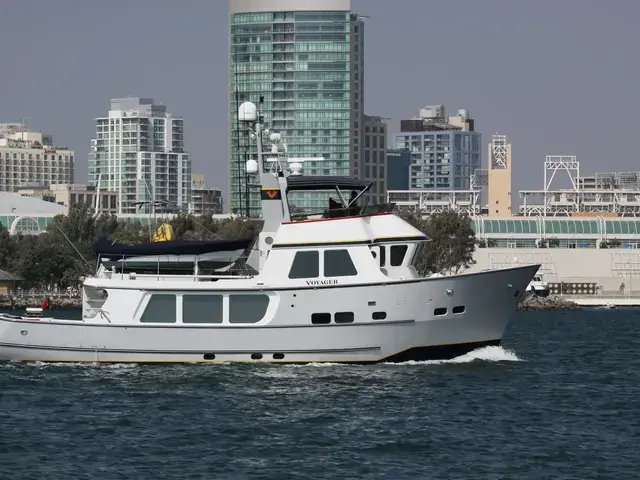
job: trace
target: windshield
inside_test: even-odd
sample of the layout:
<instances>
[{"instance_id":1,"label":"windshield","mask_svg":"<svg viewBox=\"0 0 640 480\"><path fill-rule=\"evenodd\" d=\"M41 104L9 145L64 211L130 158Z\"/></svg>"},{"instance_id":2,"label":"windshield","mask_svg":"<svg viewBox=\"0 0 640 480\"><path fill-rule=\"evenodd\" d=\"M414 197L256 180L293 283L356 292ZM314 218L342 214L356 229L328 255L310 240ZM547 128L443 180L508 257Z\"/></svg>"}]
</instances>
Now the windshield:
<instances>
[{"instance_id":1,"label":"windshield","mask_svg":"<svg viewBox=\"0 0 640 480\"><path fill-rule=\"evenodd\" d=\"M421 276L425 276L429 273L431 273L429 267L428 249L428 245L429 241L423 241L417 243L413 256L411 260L411 266L415 268L417 272Z\"/></svg>"}]
</instances>

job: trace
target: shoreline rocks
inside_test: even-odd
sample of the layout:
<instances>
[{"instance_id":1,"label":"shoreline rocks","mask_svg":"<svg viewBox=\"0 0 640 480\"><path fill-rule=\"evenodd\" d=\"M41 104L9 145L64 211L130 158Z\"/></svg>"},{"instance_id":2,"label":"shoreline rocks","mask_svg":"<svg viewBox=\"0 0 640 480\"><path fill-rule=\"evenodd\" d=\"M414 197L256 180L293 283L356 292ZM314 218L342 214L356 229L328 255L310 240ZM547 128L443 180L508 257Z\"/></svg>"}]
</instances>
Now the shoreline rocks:
<instances>
[{"instance_id":1,"label":"shoreline rocks","mask_svg":"<svg viewBox=\"0 0 640 480\"><path fill-rule=\"evenodd\" d=\"M579 309L579 305L574 302L563 299L557 296L550 295L552 296L545 297L531 296L524 301L518 304L517 311L529 310L574 310Z\"/></svg>"}]
</instances>

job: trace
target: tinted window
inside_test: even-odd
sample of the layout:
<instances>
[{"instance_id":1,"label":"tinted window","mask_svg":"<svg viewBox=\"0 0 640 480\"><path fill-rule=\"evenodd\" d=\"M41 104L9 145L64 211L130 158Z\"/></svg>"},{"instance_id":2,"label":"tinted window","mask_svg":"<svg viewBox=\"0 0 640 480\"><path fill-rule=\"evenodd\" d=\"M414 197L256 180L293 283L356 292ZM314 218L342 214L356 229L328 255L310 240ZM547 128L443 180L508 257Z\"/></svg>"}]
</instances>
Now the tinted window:
<instances>
[{"instance_id":1,"label":"tinted window","mask_svg":"<svg viewBox=\"0 0 640 480\"><path fill-rule=\"evenodd\" d=\"M339 324L342 323L353 323L354 321L354 313L352 312L337 312L334 317L334 321Z\"/></svg>"},{"instance_id":2,"label":"tinted window","mask_svg":"<svg viewBox=\"0 0 640 480\"><path fill-rule=\"evenodd\" d=\"M396 245L390 247L390 266L398 266L402 265L402 263L406 254L408 247L407 245Z\"/></svg>"},{"instance_id":3,"label":"tinted window","mask_svg":"<svg viewBox=\"0 0 640 480\"><path fill-rule=\"evenodd\" d=\"M386 312L373 312L372 317L372 319L377 320L382 320L386 319L387 315Z\"/></svg>"},{"instance_id":4,"label":"tinted window","mask_svg":"<svg viewBox=\"0 0 640 480\"><path fill-rule=\"evenodd\" d=\"M222 295L183 295L183 315L182 319L183 323L222 323L223 319L223 299Z\"/></svg>"},{"instance_id":5,"label":"tinted window","mask_svg":"<svg viewBox=\"0 0 640 480\"><path fill-rule=\"evenodd\" d=\"M142 323L176 323L176 296L172 294L153 294L150 299L140 320Z\"/></svg>"},{"instance_id":6,"label":"tinted window","mask_svg":"<svg viewBox=\"0 0 640 480\"><path fill-rule=\"evenodd\" d=\"M329 324L331 321L331 314L329 313L316 313L312 314L311 319L312 324Z\"/></svg>"},{"instance_id":7,"label":"tinted window","mask_svg":"<svg viewBox=\"0 0 640 480\"><path fill-rule=\"evenodd\" d=\"M384 267L386 263L386 246L380 246L380 267Z\"/></svg>"},{"instance_id":8,"label":"tinted window","mask_svg":"<svg viewBox=\"0 0 640 480\"><path fill-rule=\"evenodd\" d=\"M357 275L357 271L347 250L326 250L324 253L324 277L336 277Z\"/></svg>"},{"instance_id":9,"label":"tinted window","mask_svg":"<svg viewBox=\"0 0 640 480\"><path fill-rule=\"evenodd\" d=\"M315 278L319 276L319 251L304 251L302 252L297 252L294 258L291 269L288 277L292 279L305 278Z\"/></svg>"},{"instance_id":10,"label":"tinted window","mask_svg":"<svg viewBox=\"0 0 640 480\"><path fill-rule=\"evenodd\" d=\"M455 314L460 314L465 312L465 306L455 306L454 308L453 306L452 313Z\"/></svg>"},{"instance_id":11,"label":"tinted window","mask_svg":"<svg viewBox=\"0 0 640 480\"><path fill-rule=\"evenodd\" d=\"M442 308L436 308L434 311L434 315L437 316L441 316L446 315L448 309L440 307Z\"/></svg>"},{"instance_id":12,"label":"tinted window","mask_svg":"<svg viewBox=\"0 0 640 480\"><path fill-rule=\"evenodd\" d=\"M247 294L245 295L238 294L229 296L229 323L256 323L263 319L266 313L269 303L269 299L268 295L260 294Z\"/></svg>"}]
</instances>

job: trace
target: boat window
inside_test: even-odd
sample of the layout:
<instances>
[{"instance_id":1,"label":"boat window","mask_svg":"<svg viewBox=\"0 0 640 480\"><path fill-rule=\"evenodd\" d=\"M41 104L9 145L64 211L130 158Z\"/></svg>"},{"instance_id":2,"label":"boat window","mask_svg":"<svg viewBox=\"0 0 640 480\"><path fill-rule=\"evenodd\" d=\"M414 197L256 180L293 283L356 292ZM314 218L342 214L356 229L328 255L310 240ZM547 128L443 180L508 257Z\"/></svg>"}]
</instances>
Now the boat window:
<instances>
[{"instance_id":1,"label":"boat window","mask_svg":"<svg viewBox=\"0 0 640 480\"><path fill-rule=\"evenodd\" d=\"M311 316L311 320L312 324L329 324L331 321L331 314L329 313L313 313Z\"/></svg>"},{"instance_id":2,"label":"boat window","mask_svg":"<svg viewBox=\"0 0 640 480\"><path fill-rule=\"evenodd\" d=\"M142 316L139 322L146 323L176 323L176 296L172 294L152 294Z\"/></svg>"},{"instance_id":3,"label":"boat window","mask_svg":"<svg viewBox=\"0 0 640 480\"><path fill-rule=\"evenodd\" d=\"M334 320L336 324L353 323L354 321L354 313L352 312L337 312L336 314L335 312Z\"/></svg>"},{"instance_id":4,"label":"boat window","mask_svg":"<svg viewBox=\"0 0 640 480\"><path fill-rule=\"evenodd\" d=\"M372 319L377 320L382 320L386 319L387 315L386 312L381 311L379 312L373 312L372 315Z\"/></svg>"},{"instance_id":5,"label":"boat window","mask_svg":"<svg viewBox=\"0 0 640 480\"><path fill-rule=\"evenodd\" d=\"M337 277L357 275L357 271L351 259L349 252L345 249L339 250L324 250L324 277Z\"/></svg>"},{"instance_id":6,"label":"boat window","mask_svg":"<svg viewBox=\"0 0 640 480\"><path fill-rule=\"evenodd\" d=\"M382 245L380 247L380 267L384 267L386 263L386 246Z\"/></svg>"},{"instance_id":7,"label":"boat window","mask_svg":"<svg viewBox=\"0 0 640 480\"><path fill-rule=\"evenodd\" d=\"M441 307L440 308L436 308L434 311L434 315L437 316L441 316L446 315L447 311L447 308Z\"/></svg>"},{"instance_id":8,"label":"boat window","mask_svg":"<svg viewBox=\"0 0 640 480\"><path fill-rule=\"evenodd\" d=\"M229 296L229 323L256 323L263 319L266 313L269 303L269 296L264 294L237 294Z\"/></svg>"},{"instance_id":9,"label":"boat window","mask_svg":"<svg viewBox=\"0 0 640 480\"><path fill-rule=\"evenodd\" d=\"M465 312L465 306L454 306L452 310L452 313L455 314L461 314Z\"/></svg>"},{"instance_id":10,"label":"boat window","mask_svg":"<svg viewBox=\"0 0 640 480\"><path fill-rule=\"evenodd\" d=\"M395 245L390 247L390 265L395 267L396 266L401 266L407 251L408 247L407 245Z\"/></svg>"},{"instance_id":11,"label":"boat window","mask_svg":"<svg viewBox=\"0 0 640 480\"><path fill-rule=\"evenodd\" d=\"M183 310L182 323L222 323L223 319L223 295L199 295L189 294L183 296Z\"/></svg>"},{"instance_id":12,"label":"boat window","mask_svg":"<svg viewBox=\"0 0 640 480\"><path fill-rule=\"evenodd\" d=\"M308 278L317 278L319 275L319 251L301 251L296 253L289 274L289 279Z\"/></svg>"}]
</instances>

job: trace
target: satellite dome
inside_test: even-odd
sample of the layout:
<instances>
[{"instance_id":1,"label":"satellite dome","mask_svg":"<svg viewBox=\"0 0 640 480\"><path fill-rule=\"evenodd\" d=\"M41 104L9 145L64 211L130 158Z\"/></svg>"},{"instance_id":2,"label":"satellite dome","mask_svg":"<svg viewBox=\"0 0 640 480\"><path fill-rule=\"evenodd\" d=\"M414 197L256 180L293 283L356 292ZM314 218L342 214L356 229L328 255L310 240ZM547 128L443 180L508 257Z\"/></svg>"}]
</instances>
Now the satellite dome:
<instances>
[{"instance_id":1,"label":"satellite dome","mask_svg":"<svg viewBox=\"0 0 640 480\"><path fill-rule=\"evenodd\" d=\"M239 106L238 113L238 120L242 122L246 122L257 121L258 117L257 109L256 105L251 102L244 102Z\"/></svg>"}]
</instances>

